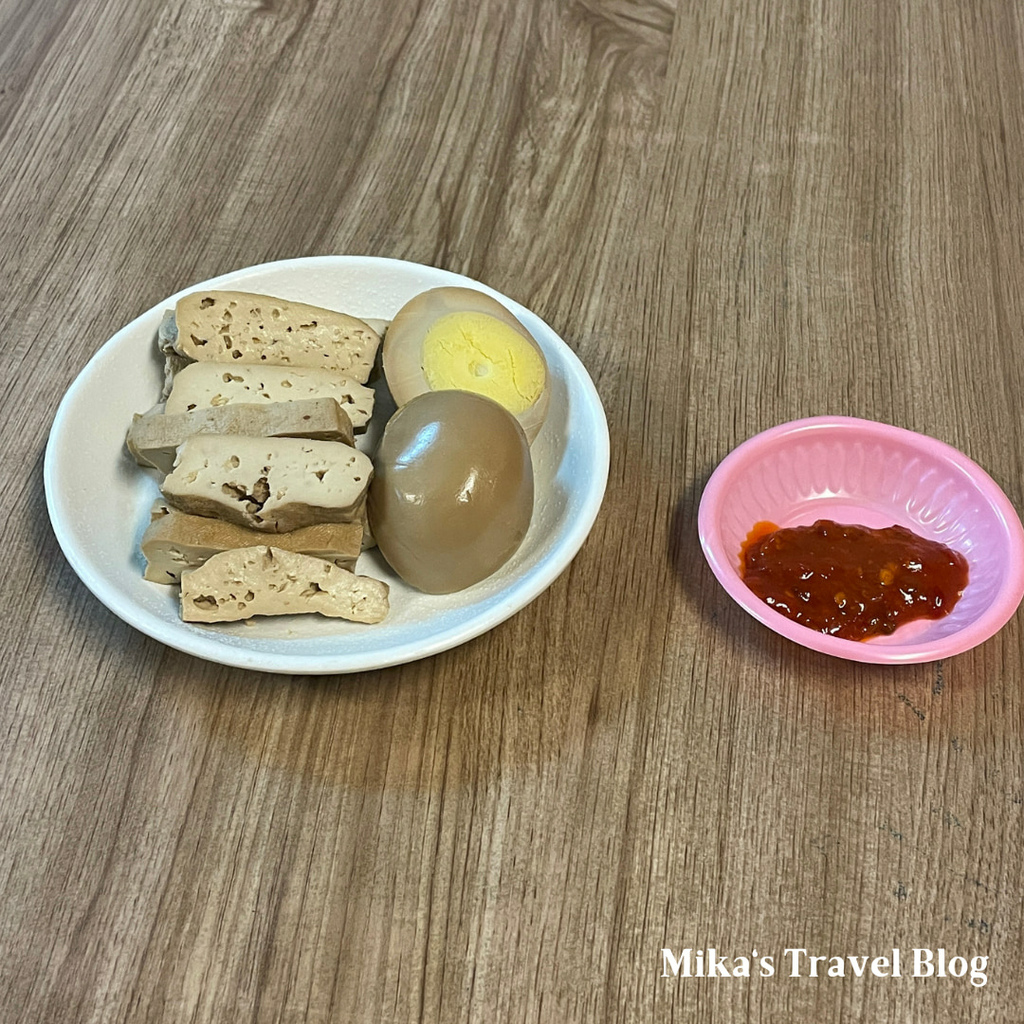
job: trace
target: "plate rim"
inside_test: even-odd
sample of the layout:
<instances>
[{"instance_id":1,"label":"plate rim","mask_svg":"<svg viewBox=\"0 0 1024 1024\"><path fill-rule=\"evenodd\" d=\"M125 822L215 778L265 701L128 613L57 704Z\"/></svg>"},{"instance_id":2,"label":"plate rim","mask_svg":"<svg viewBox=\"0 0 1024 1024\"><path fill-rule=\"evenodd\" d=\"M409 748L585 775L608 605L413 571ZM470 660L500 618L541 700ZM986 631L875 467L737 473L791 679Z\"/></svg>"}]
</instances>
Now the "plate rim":
<instances>
[{"instance_id":1,"label":"plate rim","mask_svg":"<svg viewBox=\"0 0 1024 1024\"><path fill-rule=\"evenodd\" d=\"M453 649L493 629L531 603L553 583L571 563L589 535L603 503L610 470L610 434L603 404L593 381L581 360L563 338L534 312L494 288L458 272L390 257L352 254L322 254L276 260L240 267L185 287L136 316L103 342L84 364L62 396L51 423L44 454L43 476L48 518L65 559L93 596L129 626L172 649L229 667L281 674L306 675L349 674L414 662ZM345 264L362 266L378 264L405 272L425 271L450 278L452 283L477 288L504 302L516 316L539 322L559 347L559 355L569 366L574 384L583 392L585 419L594 430L589 440L593 453L585 488L580 491L581 509L576 517L568 520L555 548L528 575L511 580L508 588L516 593L512 601L502 600L444 631L420 641L413 639L379 653L310 654L258 651L197 633L181 634L176 625L164 622L96 573L57 506L59 493L58 442L67 427L66 421L79 392L86 387L104 353L183 295L198 289L223 287L245 274Z\"/></svg>"},{"instance_id":2,"label":"plate rim","mask_svg":"<svg viewBox=\"0 0 1024 1024\"><path fill-rule=\"evenodd\" d=\"M1024 527L1013 504L986 470L952 445L931 436L880 421L845 415L817 415L782 423L755 434L732 449L716 466L702 492L698 512L698 532L702 551L716 579L736 604L767 628L805 648L846 660L872 664L917 664L933 662L968 651L996 635L1015 613L1024 598ZM868 431L877 438L894 439L933 454L955 466L970 479L974 487L1003 522L1010 546L1009 555L1010 572L992 603L981 616L957 632L925 643L874 645L822 634L794 621L760 601L743 583L736 570L726 563L724 546L720 541L716 517L723 491L742 462L754 452L795 434L812 432L823 429Z\"/></svg>"}]
</instances>

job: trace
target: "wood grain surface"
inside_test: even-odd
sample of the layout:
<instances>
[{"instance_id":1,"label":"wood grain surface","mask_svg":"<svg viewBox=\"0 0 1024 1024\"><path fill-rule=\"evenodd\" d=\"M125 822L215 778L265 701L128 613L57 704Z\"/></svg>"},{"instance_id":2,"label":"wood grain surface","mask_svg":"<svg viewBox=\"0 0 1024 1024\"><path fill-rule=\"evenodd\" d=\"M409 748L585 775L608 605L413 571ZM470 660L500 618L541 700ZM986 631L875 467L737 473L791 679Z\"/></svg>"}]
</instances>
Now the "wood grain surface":
<instances>
[{"instance_id":1,"label":"wood grain surface","mask_svg":"<svg viewBox=\"0 0 1024 1024\"><path fill-rule=\"evenodd\" d=\"M986 468L1020 510L1024 504L1024 14L1019 4L989 0L830 3L800 0L0 0L0 481L3 496L0 643L0 1019L15 1024L90 1022L1020 1022L1024 1016L1024 631L1020 612L982 647L933 665L873 668L819 656L769 632L732 603L703 562L695 529L698 498L715 464L753 432L806 414L854 414L922 431L955 445ZM412 260L470 274L537 311L578 353L602 395L612 435L611 477L600 519L575 561L543 596L487 635L423 662L349 677L284 677L225 668L167 649L123 624L90 595L65 561L47 521L42 450L58 401L94 351L121 325L189 283L271 258L353 252ZM904 977L790 978L786 947L834 957L887 955L903 950ZM662 950L774 956L774 977L664 978ZM986 980L907 977L913 948L987 959Z\"/></svg>"}]
</instances>

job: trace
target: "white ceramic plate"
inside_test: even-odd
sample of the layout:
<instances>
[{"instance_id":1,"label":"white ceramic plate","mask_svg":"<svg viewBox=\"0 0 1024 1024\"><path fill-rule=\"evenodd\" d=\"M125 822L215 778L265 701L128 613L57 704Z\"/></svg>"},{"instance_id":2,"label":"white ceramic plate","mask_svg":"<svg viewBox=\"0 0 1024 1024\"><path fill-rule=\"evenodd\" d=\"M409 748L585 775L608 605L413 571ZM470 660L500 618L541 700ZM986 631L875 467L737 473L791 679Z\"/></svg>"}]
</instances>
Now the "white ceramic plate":
<instances>
[{"instance_id":1,"label":"white ceramic plate","mask_svg":"<svg viewBox=\"0 0 1024 1024\"><path fill-rule=\"evenodd\" d=\"M204 659L254 670L301 674L354 672L410 662L454 647L489 630L525 606L549 586L574 557L592 527L603 497L609 468L609 432L600 399L585 369L565 343L533 313L484 285L451 272L396 260L354 256L319 256L276 262L235 271L182 290L121 329L95 354L67 392L55 416L46 451L44 475L48 507L55 534L72 567L95 596L127 623L165 644ZM312 615L253 619L248 623L205 625L183 623L179 615L178 588L145 581L139 543L158 492L157 477L135 465L123 443L133 413L145 411L159 399L163 374L154 339L161 317L180 295L198 288L228 288L260 292L339 309L361 317L389 319L417 292L443 285L476 287L505 304L530 330L547 356L553 390L548 418L533 445L536 503L530 530L514 557L489 579L454 595L425 595L402 583L375 550L362 554L356 571L386 580L391 587L391 612L383 624L361 625ZM383 425L378 421L359 446L370 447Z\"/></svg>"}]
</instances>

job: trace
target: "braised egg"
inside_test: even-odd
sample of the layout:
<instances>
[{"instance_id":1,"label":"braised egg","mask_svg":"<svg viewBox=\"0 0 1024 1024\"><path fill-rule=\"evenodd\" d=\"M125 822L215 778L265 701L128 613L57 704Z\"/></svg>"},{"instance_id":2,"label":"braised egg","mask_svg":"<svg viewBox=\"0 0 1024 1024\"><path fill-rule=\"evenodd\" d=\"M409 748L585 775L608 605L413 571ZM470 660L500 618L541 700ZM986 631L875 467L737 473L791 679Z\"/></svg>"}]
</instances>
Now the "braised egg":
<instances>
[{"instance_id":1,"label":"braised egg","mask_svg":"<svg viewBox=\"0 0 1024 1024\"><path fill-rule=\"evenodd\" d=\"M512 313L491 296L468 287L442 287L420 293L402 307L387 329L382 350L383 367L388 386L398 406L425 392L455 389L476 393L492 399L517 418L531 444L546 417L550 392L546 359L535 339Z\"/></svg>"},{"instance_id":2,"label":"braised egg","mask_svg":"<svg viewBox=\"0 0 1024 1024\"><path fill-rule=\"evenodd\" d=\"M495 401L465 390L428 391L409 400L389 419L374 459L374 476L369 489L368 510L370 528L385 559L404 581L427 593L441 594L457 591L485 579L507 562L520 545L530 524L534 498L534 480L529 446L518 420Z\"/></svg>"}]
</instances>

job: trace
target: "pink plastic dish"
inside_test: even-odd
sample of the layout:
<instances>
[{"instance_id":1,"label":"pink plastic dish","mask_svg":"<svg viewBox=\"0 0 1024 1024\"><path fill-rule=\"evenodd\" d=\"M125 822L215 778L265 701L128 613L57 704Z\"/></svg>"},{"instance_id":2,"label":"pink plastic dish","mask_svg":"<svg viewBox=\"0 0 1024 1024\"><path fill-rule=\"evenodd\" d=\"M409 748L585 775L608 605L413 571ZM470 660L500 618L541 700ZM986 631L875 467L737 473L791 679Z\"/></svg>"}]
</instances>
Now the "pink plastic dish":
<instances>
[{"instance_id":1,"label":"pink plastic dish","mask_svg":"<svg viewBox=\"0 0 1024 1024\"><path fill-rule=\"evenodd\" d=\"M807 648L845 659L871 663L918 663L939 660L968 650L994 635L1011 618L1024 596L1024 527L1009 500L984 470L954 448L934 439L890 425L848 417L815 417L780 425L753 437L736 448L717 466L702 495L698 519L700 542L711 569L726 590L751 616L781 635ZM740 575L740 547L755 522L767 520L781 527L806 525L822 518L874 528L900 525L963 553L969 562L969 584L951 614L941 619L910 622L890 636L859 642L817 633L770 608L747 588Z\"/></svg>"}]
</instances>

